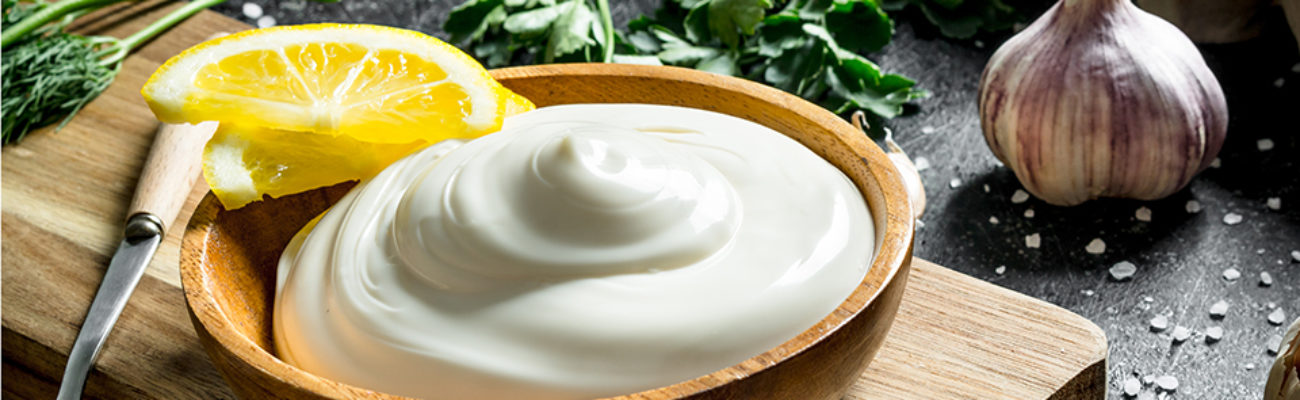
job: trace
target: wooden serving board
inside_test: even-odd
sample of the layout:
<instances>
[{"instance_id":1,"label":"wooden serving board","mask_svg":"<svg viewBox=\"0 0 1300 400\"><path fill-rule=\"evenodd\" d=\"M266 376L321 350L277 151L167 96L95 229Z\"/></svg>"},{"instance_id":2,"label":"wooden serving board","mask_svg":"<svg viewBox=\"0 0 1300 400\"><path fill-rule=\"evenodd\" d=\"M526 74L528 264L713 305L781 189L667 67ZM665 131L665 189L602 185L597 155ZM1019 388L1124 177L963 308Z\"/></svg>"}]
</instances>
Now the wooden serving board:
<instances>
[{"instance_id":1,"label":"wooden serving board","mask_svg":"<svg viewBox=\"0 0 1300 400\"><path fill-rule=\"evenodd\" d=\"M22 144L3 148L2 217L3 396L14 399L54 397L66 357L121 234L121 224L157 124L138 93L145 79L167 58L217 32L248 29L246 24L206 11L166 33L128 58L116 83L63 130L34 132ZM880 353L851 391L849 399L1092 399L1104 397L1107 347L1103 332L1084 318L1060 308L917 259L896 320ZM86 385L86 395L95 398L234 398L200 346L185 308L178 270L180 228L171 230L119 321ZM178 6L153 0L131 5L78 30L122 37ZM200 185L191 191L180 219L185 220L206 190Z\"/></svg>"}]
</instances>

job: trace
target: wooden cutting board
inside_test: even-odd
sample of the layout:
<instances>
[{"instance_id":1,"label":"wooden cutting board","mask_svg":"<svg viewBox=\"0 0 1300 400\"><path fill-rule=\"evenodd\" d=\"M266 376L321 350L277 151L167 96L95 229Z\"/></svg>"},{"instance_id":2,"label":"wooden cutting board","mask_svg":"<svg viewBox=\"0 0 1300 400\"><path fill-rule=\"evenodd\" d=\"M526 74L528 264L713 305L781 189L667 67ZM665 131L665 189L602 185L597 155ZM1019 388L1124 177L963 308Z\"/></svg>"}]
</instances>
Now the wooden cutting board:
<instances>
[{"instance_id":1,"label":"wooden cutting board","mask_svg":"<svg viewBox=\"0 0 1300 400\"><path fill-rule=\"evenodd\" d=\"M2 218L3 395L7 398L53 398L69 350L118 241L129 200L157 124L138 93L145 79L167 58L217 32L248 29L246 25L212 12L204 12L166 33L128 58L116 83L59 132L37 131L20 144L3 149ZM917 259L893 328L880 353L849 394L848 399L1100 399L1105 395L1107 345L1103 332L1088 320L1055 306ZM178 272L180 228L171 230L117 324L86 386L86 396L98 398L234 398L199 345L186 310ZM77 30L123 37L178 6L154 0L128 6ZM181 220L187 219L206 188L176 188L190 192Z\"/></svg>"}]
</instances>

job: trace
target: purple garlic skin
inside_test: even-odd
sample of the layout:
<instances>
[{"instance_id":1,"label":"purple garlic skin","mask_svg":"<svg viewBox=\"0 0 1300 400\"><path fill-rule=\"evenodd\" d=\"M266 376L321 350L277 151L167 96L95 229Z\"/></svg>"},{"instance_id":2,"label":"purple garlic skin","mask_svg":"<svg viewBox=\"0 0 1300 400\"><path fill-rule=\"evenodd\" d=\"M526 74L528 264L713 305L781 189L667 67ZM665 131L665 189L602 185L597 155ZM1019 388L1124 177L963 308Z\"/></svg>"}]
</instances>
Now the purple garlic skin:
<instances>
[{"instance_id":1,"label":"purple garlic skin","mask_svg":"<svg viewBox=\"0 0 1300 400\"><path fill-rule=\"evenodd\" d=\"M978 99L981 123L986 142L999 160L1012 169L1024 187L1038 198L1055 205L1068 206L1103 197L1151 200L1165 197L1183 188L1194 175L1208 166L1220 150L1227 130L1228 112L1222 89L1194 45L1178 28L1124 0L1061 0L1023 31L1011 38L994 53L982 75Z\"/></svg>"}]
</instances>

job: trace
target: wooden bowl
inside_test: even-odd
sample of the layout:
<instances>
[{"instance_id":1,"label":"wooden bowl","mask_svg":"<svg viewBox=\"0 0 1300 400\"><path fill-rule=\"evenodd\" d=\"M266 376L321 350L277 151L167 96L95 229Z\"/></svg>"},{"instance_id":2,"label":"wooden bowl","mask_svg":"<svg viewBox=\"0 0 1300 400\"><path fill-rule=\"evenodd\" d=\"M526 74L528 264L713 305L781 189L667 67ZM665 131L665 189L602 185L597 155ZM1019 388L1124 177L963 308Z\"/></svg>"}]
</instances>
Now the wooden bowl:
<instances>
[{"instance_id":1,"label":"wooden bowl","mask_svg":"<svg viewBox=\"0 0 1300 400\"><path fill-rule=\"evenodd\" d=\"M574 64L512 68L493 71L493 76L506 86L541 106L572 103L648 103L691 107L724 113L754 121L794 138L847 174L867 199L876 230L876 255L866 276L855 291L835 311L793 339L741 363L689 381L621 397L625 399L717 399L760 398L803 399L840 398L861 375L883 341L899 305L909 267L913 236L913 221L901 178L886 155L860 132L830 112L790 94L746 80L679 68L600 64ZM277 359L272 350L272 308L277 260L288 241L304 224L342 196L353 184L341 185L257 203L227 212L210 193L196 209L184 235L181 264L182 280L192 320L205 349L234 391L243 398L352 398L385 399L397 397L320 378Z\"/></svg>"}]
</instances>

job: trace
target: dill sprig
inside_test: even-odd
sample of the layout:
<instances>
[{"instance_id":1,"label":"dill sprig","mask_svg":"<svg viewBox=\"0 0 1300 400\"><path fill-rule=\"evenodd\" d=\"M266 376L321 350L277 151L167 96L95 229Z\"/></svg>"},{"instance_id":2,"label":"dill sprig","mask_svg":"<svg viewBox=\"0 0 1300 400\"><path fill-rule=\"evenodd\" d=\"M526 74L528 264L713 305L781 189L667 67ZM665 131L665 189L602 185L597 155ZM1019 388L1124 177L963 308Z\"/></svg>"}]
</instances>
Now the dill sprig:
<instances>
[{"instance_id":1,"label":"dill sprig","mask_svg":"<svg viewBox=\"0 0 1300 400\"><path fill-rule=\"evenodd\" d=\"M88 37L65 32L64 28L80 15L122 0L63 0L52 3L23 3L16 0L4 0L3 52L0 56L0 75L3 79L1 117L3 124L1 138L4 146L19 141L31 130L62 120L56 130L63 127L86 104L103 92L115 79L127 54L139 45L201 10L225 0L195 0L124 39L102 36Z\"/></svg>"}]
</instances>

